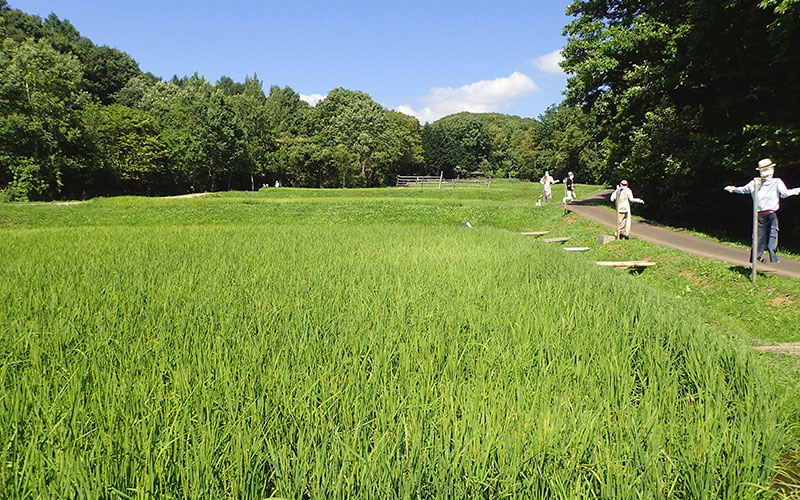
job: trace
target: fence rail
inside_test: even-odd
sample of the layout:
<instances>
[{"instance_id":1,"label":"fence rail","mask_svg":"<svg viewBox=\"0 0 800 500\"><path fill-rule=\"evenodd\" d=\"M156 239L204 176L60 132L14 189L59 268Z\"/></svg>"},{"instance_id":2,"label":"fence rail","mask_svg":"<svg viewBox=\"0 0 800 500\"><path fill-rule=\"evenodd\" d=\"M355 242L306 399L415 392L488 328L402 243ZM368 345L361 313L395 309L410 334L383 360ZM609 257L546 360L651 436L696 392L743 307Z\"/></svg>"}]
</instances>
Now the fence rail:
<instances>
[{"instance_id":1,"label":"fence rail","mask_svg":"<svg viewBox=\"0 0 800 500\"><path fill-rule=\"evenodd\" d=\"M452 179L445 179L440 173L440 176L397 176L397 181L396 186L401 187L437 188L476 187L482 187L489 188L491 184L491 178L476 178L462 179L458 178Z\"/></svg>"}]
</instances>

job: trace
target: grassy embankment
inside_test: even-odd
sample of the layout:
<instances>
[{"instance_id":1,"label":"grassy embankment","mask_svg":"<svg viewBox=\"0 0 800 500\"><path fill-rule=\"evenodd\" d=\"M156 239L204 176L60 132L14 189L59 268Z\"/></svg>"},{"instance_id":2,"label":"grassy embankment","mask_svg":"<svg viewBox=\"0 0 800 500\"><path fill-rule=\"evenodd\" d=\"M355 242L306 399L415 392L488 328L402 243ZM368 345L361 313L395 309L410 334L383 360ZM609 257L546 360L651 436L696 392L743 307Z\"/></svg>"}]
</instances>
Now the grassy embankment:
<instances>
[{"instance_id":1,"label":"grassy embankment","mask_svg":"<svg viewBox=\"0 0 800 500\"><path fill-rule=\"evenodd\" d=\"M747 346L756 342L798 340L800 287L796 281L765 275L753 287L746 272L634 240L596 246L599 226L563 213L558 205L533 207L538 185L495 183L490 190L272 190L189 199L102 198L78 205L0 205L0 430L0 497L63 497L412 498L420 497L623 498L639 493L646 498L756 498L773 483L775 462L797 442L797 365L786 356L753 353ZM594 266L594 260L653 259L660 265L639 275ZM594 247L576 254L517 233L533 229L571 237L570 245Z\"/></svg>"}]
</instances>

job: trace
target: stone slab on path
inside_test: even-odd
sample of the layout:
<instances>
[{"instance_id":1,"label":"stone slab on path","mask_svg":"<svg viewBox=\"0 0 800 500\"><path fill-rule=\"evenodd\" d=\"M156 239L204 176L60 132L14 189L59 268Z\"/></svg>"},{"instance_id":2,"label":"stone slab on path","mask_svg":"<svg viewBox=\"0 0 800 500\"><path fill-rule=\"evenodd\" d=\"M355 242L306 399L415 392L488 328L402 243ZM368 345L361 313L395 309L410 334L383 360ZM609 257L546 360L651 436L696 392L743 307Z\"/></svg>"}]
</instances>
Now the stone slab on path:
<instances>
[{"instance_id":1,"label":"stone slab on path","mask_svg":"<svg viewBox=\"0 0 800 500\"><path fill-rule=\"evenodd\" d=\"M752 346L754 350L765 352L784 353L797 356L800 355L800 342L791 342L789 343L780 343L772 345L768 345Z\"/></svg>"},{"instance_id":2,"label":"stone slab on path","mask_svg":"<svg viewBox=\"0 0 800 500\"><path fill-rule=\"evenodd\" d=\"M624 269L638 268L642 268L651 267L656 265L656 263L648 261L597 261L596 264L601 266L612 267L616 267Z\"/></svg>"}]
</instances>

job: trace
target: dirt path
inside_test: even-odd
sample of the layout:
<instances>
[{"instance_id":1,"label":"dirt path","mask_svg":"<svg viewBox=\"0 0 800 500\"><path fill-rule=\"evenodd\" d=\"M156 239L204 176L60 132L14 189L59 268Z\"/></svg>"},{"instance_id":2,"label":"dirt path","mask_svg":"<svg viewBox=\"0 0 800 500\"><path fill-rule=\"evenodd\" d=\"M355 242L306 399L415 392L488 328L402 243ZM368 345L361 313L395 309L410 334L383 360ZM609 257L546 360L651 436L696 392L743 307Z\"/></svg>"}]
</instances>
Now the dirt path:
<instances>
[{"instance_id":1,"label":"dirt path","mask_svg":"<svg viewBox=\"0 0 800 500\"><path fill-rule=\"evenodd\" d=\"M193 193L181 195L169 196L163 198L170 199L191 198L195 198L207 196L213 194L209 192L202 192L200 193Z\"/></svg>"},{"instance_id":2,"label":"dirt path","mask_svg":"<svg viewBox=\"0 0 800 500\"><path fill-rule=\"evenodd\" d=\"M750 268L749 249L739 248L640 221L634 219L632 223L631 236L659 245L677 249L688 253L724 262L736 266ZM609 196L612 191L608 190L597 193L567 206L569 210L585 218L598 223L613 230L616 225L616 213L608 207L598 205ZM782 257L779 263L758 263L757 271L796 279L800 279L800 261Z\"/></svg>"}]
</instances>

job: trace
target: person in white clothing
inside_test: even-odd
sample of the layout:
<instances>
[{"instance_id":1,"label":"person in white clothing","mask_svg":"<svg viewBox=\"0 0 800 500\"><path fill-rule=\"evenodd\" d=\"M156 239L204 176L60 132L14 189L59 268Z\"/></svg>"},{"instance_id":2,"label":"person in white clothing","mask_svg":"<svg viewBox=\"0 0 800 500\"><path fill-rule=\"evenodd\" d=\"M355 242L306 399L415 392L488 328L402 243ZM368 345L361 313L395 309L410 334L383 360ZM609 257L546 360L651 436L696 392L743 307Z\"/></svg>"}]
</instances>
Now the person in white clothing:
<instances>
[{"instance_id":1,"label":"person in white clothing","mask_svg":"<svg viewBox=\"0 0 800 500\"><path fill-rule=\"evenodd\" d=\"M753 194L756 190L756 183L760 184L757 189L758 197L758 228L756 257L759 261L763 261L763 255L766 245L772 264L780 261L777 254L778 234L779 228L777 214L779 207L779 199L800 194L800 188L788 189L782 180L774 177L774 169L776 165L769 157L759 161L757 169L760 173L760 180L753 179L746 186L737 187L730 185L724 188L727 192L739 194Z\"/></svg>"},{"instance_id":2,"label":"person in white clothing","mask_svg":"<svg viewBox=\"0 0 800 500\"><path fill-rule=\"evenodd\" d=\"M543 190L544 202L547 203L551 199L552 195L551 185L552 185L560 181L555 180L549 173L549 171L545 171L544 175L539 181L543 186Z\"/></svg>"},{"instance_id":3,"label":"person in white clothing","mask_svg":"<svg viewBox=\"0 0 800 500\"><path fill-rule=\"evenodd\" d=\"M627 180L622 180L610 197L612 202L617 202L617 209L619 213L619 223L618 232L619 238L629 239L631 227L630 202L645 204L642 199L634 197L632 192L628 185Z\"/></svg>"}]
</instances>

